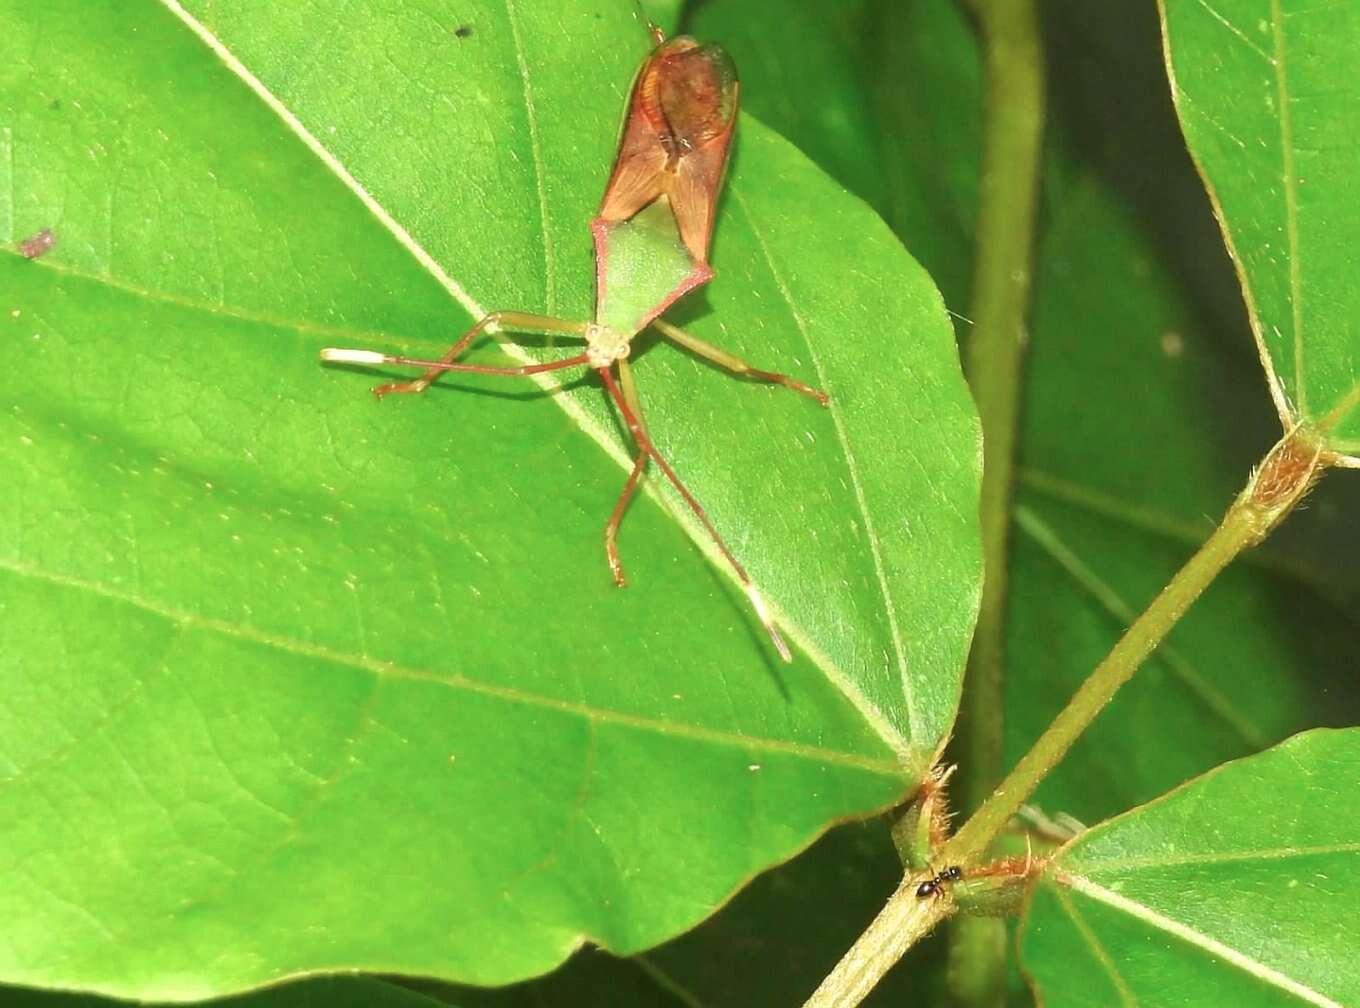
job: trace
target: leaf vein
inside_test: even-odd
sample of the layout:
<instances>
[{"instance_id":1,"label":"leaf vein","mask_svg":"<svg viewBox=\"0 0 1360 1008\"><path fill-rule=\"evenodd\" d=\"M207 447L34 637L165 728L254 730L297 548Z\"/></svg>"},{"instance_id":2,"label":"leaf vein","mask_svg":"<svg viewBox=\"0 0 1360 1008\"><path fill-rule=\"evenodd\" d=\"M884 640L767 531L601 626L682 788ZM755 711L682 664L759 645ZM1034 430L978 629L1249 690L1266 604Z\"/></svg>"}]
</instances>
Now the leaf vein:
<instances>
[{"instance_id":1,"label":"leaf vein","mask_svg":"<svg viewBox=\"0 0 1360 1008\"><path fill-rule=\"evenodd\" d=\"M840 410L833 395L829 405L838 444L845 460L860 518L863 523L877 582L889 628L906 710L909 731L913 740L925 737L926 730L920 719L907 670L905 647L894 603L888 585L881 544L873 523L859 471ZM776 266L769 248L740 192L734 187L732 193L734 201L741 209L752 234L796 328L807 347L810 360L817 374L819 386L829 392L826 372L784 278Z\"/></svg>"},{"instance_id":2,"label":"leaf vein","mask_svg":"<svg viewBox=\"0 0 1360 1008\"><path fill-rule=\"evenodd\" d=\"M1270 0L1275 53L1273 63L1276 80L1286 221L1286 234L1289 252L1289 282L1295 365L1295 391L1299 416L1307 416L1307 393L1304 376L1302 298L1302 277L1300 259L1297 180L1293 146L1294 138L1286 72L1286 59L1284 29L1280 0Z\"/></svg>"},{"instance_id":3,"label":"leaf vein","mask_svg":"<svg viewBox=\"0 0 1360 1008\"><path fill-rule=\"evenodd\" d=\"M1240 851L1192 853L1177 855L1160 855L1144 857L1132 857L1084 862L1075 857L1069 860L1069 866L1080 870L1086 877L1133 869L1171 867L1186 865L1210 865L1236 862L1280 860L1329 854L1360 854L1360 842L1343 843L1305 847L1288 847Z\"/></svg>"},{"instance_id":4,"label":"leaf vein","mask_svg":"<svg viewBox=\"0 0 1360 1008\"><path fill-rule=\"evenodd\" d=\"M404 680L425 682L588 719L601 724L613 725L696 741L783 754L900 778L903 770L895 760L874 758L786 740L748 736L721 730L656 719L538 695L514 688L483 683L457 674L441 674L356 655L246 625L182 610L83 579L47 571L8 559L0 559L0 570L19 577L33 578L55 586L86 593L142 610L189 629L197 629L286 653L360 670L373 676L377 682Z\"/></svg>"},{"instance_id":5,"label":"leaf vein","mask_svg":"<svg viewBox=\"0 0 1360 1008\"><path fill-rule=\"evenodd\" d=\"M555 253L549 231L548 206L546 193L544 160L529 70L519 29L514 0L504 0L515 50L517 65L521 76L531 152L534 166L544 258L546 312L551 315L556 309L556 268Z\"/></svg>"},{"instance_id":6,"label":"leaf vein","mask_svg":"<svg viewBox=\"0 0 1360 1008\"><path fill-rule=\"evenodd\" d=\"M1212 17L1241 41L1249 49L1268 63L1274 64L1275 60L1272 56L1254 42L1245 32L1212 6L1205 0L1197 0L1200 6Z\"/></svg>"},{"instance_id":7,"label":"leaf vein","mask_svg":"<svg viewBox=\"0 0 1360 1008\"><path fill-rule=\"evenodd\" d=\"M1063 875L1059 880L1075 891L1124 913L1152 927L1166 932L1238 968L1257 979L1296 996L1308 1003L1323 1008L1343 1008L1339 1003L1275 969L1216 939L1162 914L1145 905L1093 883L1079 876Z\"/></svg>"}]
</instances>

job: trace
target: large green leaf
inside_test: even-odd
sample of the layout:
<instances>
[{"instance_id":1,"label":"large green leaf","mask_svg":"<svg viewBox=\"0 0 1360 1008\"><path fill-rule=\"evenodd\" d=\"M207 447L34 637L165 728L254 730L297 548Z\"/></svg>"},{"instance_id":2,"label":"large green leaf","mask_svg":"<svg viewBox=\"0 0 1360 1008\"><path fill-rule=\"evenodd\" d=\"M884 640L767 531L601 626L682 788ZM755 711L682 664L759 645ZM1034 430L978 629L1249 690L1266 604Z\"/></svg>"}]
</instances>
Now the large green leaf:
<instances>
[{"instance_id":1,"label":"large green leaf","mask_svg":"<svg viewBox=\"0 0 1360 1008\"><path fill-rule=\"evenodd\" d=\"M1239 270L1276 406L1287 429L1302 421L1323 429L1326 446L1345 455L1343 463L1360 466L1360 286L1355 282L1353 251L1360 239L1360 218L1352 211L1358 194L1353 155L1360 142L1360 93L1351 85L1353 54L1360 46L1360 7L1347 3L1317 3L1299 0L1162 0L1167 56L1177 108L1190 147L1214 196L1223 229Z\"/></svg>"},{"instance_id":2,"label":"large green leaf","mask_svg":"<svg viewBox=\"0 0 1360 1008\"><path fill-rule=\"evenodd\" d=\"M1360 969L1353 954L1360 940L1360 912L1354 898L1360 874L1360 730L1317 731L1298 736L1269 751L1221 767L1162 798L1085 833L1052 861L1027 911L1022 940L1023 958L1047 1006L1112 1005L1172 1006L1233 1004L1245 1008L1301 1004L1336 1006L1360 1002Z\"/></svg>"},{"instance_id":3,"label":"large green leaf","mask_svg":"<svg viewBox=\"0 0 1360 1008\"><path fill-rule=\"evenodd\" d=\"M949 729L978 589L976 429L938 294L877 218L756 121L745 120L714 252L720 279L680 316L701 336L826 386L833 408L731 380L665 346L645 353L636 368L653 431L762 584L803 656L778 667L732 582L695 550L695 525L681 510L642 498L627 518L622 543L634 586L612 589L598 542L627 454L596 386L549 394L492 379L447 383L423 398L372 403L369 376L316 365L317 348L339 342L435 353L487 306L587 316L593 276L587 226L609 164L619 108L645 40L629 3L470 4L445 20L418 4L293 6L0 1L0 239L53 228L58 247L36 262L0 253L7 358L0 437L8 483L0 501L1 853L12 869L1 899L0 980L165 999L204 997L303 972L361 967L496 983L549 969L585 938L630 953L701 920L756 871L799 850L832 821L882 807L910 787Z\"/></svg>"}]
</instances>

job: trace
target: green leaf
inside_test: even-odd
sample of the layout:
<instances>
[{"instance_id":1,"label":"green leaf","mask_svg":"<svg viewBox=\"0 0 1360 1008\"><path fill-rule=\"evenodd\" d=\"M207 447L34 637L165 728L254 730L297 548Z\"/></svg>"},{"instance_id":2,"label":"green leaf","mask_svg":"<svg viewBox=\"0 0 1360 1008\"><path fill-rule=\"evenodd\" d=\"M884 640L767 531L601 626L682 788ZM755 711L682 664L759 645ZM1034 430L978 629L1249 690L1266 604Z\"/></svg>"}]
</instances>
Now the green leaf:
<instances>
[{"instance_id":1,"label":"green leaf","mask_svg":"<svg viewBox=\"0 0 1360 1008\"><path fill-rule=\"evenodd\" d=\"M1353 154L1360 141L1360 96L1348 85L1352 54L1360 44L1360 9L1350 4L1319 4L1296 0L1162 0L1166 46L1176 105L1187 140L1214 198L1218 215L1240 274L1275 404L1287 429L1303 421L1320 429L1325 447L1344 455L1343 464L1360 465L1355 453L1360 447L1360 287L1355 284L1352 251L1360 240L1360 224L1352 210L1357 197Z\"/></svg>"},{"instance_id":2,"label":"green leaf","mask_svg":"<svg viewBox=\"0 0 1360 1008\"><path fill-rule=\"evenodd\" d=\"M1360 882L1360 730L1303 733L1267 752L1223 766L1146 806L1127 813L1082 835L1051 862L1028 910L1022 935L1022 955L1046 1006L1135 1004L1144 1005L1231 1004L1241 1006L1354 1004L1360 997L1360 973L1352 953L1360 939L1360 918L1352 895Z\"/></svg>"},{"instance_id":3,"label":"green leaf","mask_svg":"<svg viewBox=\"0 0 1360 1008\"><path fill-rule=\"evenodd\" d=\"M886 806L914 784L950 727L978 591L976 427L938 294L877 218L758 122L745 120L713 252L719 278L677 314L698 336L825 386L833 409L725 377L669 347L639 347L636 370L652 431L767 592L803 656L777 667L741 595L673 500L637 500L620 542L633 586L612 588L598 541L628 453L598 388L588 381L554 393L490 378L443 383L424 397L374 403L365 393L376 377L317 366L316 351L328 343L437 354L486 307L589 316L593 275L587 226L609 166L620 107L646 40L626 3L473 4L444 21L420 5L166 5L0 0L0 32L14 56L0 66L0 240L53 228L58 245L35 262L0 252L0 320L12 346L0 391L5 494L0 496L1 852L22 869L7 883L0 980L158 999L206 998L304 972L365 968L496 984L548 970L584 939L628 954L698 922L754 873L797 852L834 821Z\"/></svg>"}]
</instances>

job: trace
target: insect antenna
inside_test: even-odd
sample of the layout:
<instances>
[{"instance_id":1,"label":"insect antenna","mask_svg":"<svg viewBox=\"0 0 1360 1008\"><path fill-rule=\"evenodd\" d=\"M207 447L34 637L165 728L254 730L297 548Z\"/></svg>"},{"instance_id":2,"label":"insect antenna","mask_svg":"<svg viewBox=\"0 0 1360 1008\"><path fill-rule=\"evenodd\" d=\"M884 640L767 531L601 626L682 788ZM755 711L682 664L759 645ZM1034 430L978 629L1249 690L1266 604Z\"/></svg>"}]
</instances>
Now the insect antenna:
<instances>
[{"instance_id":1,"label":"insect antenna","mask_svg":"<svg viewBox=\"0 0 1360 1008\"><path fill-rule=\"evenodd\" d=\"M321 360L329 362L374 365L392 364L423 368L427 370L511 376L525 376L589 364L589 355L583 354L564 359L529 365L509 367L497 367L459 362L427 360L366 350L328 347L320 351Z\"/></svg>"},{"instance_id":2,"label":"insect antenna","mask_svg":"<svg viewBox=\"0 0 1360 1008\"><path fill-rule=\"evenodd\" d=\"M596 368L608 392L616 404L639 448L651 457L684 500L734 571L753 608L779 654L785 662L792 662L792 654L787 644L773 623L760 592L745 569L728 547L702 506L651 441L639 419L629 407L609 368Z\"/></svg>"},{"instance_id":3,"label":"insect antenna","mask_svg":"<svg viewBox=\"0 0 1360 1008\"><path fill-rule=\"evenodd\" d=\"M640 0L634 0L634 5L639 19L646 28L655 45L660 45L666 41L666 36L664 30L654 22L650 18L646 13Z\"/></svg>"}]
</instances>

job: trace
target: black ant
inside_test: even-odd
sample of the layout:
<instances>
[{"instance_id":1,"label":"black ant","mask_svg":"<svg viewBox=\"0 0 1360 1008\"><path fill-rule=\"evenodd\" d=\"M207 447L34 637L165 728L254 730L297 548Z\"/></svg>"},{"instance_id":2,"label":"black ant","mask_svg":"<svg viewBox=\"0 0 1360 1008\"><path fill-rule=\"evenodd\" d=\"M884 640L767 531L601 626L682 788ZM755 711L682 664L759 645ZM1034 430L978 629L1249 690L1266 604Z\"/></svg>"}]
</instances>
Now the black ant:
<instances>
[{"instance_id":1,"label":"black ant","mask_svg":"<svg viewBox=\"0 0 1360 1008\"><path fill-rule=\"evenodd\" d=\"M921 881L916 890L916 898L924 899L941 895L946 884L958 881L963 877L963 870L958 866L950 866L928 879Z\"/></svg>"}]
</instances>

